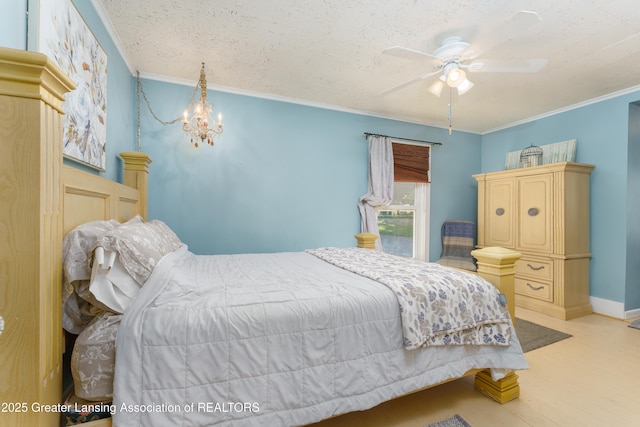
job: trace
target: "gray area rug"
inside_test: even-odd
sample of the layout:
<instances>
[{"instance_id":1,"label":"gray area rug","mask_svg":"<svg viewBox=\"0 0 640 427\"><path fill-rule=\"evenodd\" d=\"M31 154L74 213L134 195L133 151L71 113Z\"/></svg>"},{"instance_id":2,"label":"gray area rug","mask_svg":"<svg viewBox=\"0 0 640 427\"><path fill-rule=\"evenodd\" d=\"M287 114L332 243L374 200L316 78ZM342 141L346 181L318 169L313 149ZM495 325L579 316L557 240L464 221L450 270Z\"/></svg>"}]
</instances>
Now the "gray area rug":
<instances>
[{"instance_id":1,"label":"gray area rug","mask_svg":"<svg viewBox=\"0 0 640 427\"><path fill-rule=\"evenodd\" d=\"M638 319L628 325L631 328L640 329L640 319Z\"/></svg>"},{"instance_id":2,"label":"gray area rug","mask_svg":"<svg viewBox=\"0 0 640 427\"><path fill-rule=\"evenodd\" d=\"M571 337L571 335L524 320L516 318L515 327L518 338L525 353L565 339Z\"/></svg>"},{"instance_id":3,"label":"gray area rug","mask_svg":"<svg viewBox=\"0 0 640 427\"><path fill-rule=\"evenodd\" d=\"M463 418L456 414L452 417L442 421L436 423L430 424L425 427L471 427Z\"/></svg>"}]
</instances>

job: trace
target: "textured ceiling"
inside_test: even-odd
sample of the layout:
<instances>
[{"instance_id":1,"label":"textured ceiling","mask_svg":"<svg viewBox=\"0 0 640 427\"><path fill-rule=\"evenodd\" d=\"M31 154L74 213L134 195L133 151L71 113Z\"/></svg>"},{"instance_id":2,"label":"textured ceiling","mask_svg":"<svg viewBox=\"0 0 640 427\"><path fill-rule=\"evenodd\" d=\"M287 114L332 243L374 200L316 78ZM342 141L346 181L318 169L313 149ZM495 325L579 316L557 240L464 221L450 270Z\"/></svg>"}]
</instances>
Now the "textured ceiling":
<instances>
[{"instance_id":1,"label":"textured ceiling","mask_svg":"<svg viewBox=\"0 0 640 427\"><path fill-rule=\"evenodd\" d=\"M448 127L449 90L438 99L426 91L432 77L384 96L375 96L379 92L432 70L430 59L414 60L383 54L384 49L397 45L429 53L434 52L446 36L458 36L471 44L522 10L535 11L542 21L524 31L515 31L507 41L482 54L480 58L501 59L546 58L548 64L538 73L468 73L475 86L461 97L453 91L451 98L454 129L483 133L556 110L640 85L640 8L636 0L456 0L444 1L410 0L223 0L212 1L178 0L97 0L110 20L131 67L142 74L196 82L202 61L206 63L208 87L367 113L440 127Z\"/></svg>"}]
</instances>

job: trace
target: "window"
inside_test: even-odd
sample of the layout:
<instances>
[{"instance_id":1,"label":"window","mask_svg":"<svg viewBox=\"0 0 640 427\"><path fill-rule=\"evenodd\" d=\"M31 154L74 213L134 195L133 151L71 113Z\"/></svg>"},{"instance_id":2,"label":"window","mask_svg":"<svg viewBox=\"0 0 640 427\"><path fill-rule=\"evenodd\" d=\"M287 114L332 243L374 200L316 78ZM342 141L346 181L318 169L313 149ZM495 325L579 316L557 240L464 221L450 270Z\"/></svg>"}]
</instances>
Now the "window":
<instances>
[{"instance_id":1,"label":"window","mask_svg":"<svg viewBox=\"0 0 640 427\"><path fill-rule=\"evenodd\" d=\"M394 182L394 197L391 205L377 209L378 224L382 246L384 252L425 261L429 258L428 248L429 236L429 215L428 204L430 189L428 183L401 182Z\"/></svg>"},{"instance_id":2,"label":"window","mask_svg":"<svg viewBox=\"0 0 640 427\"><path fill-rule=\"evenodd\" d=\"M394 167L395 182L394 187L394 195L391 205L377 209L378 224L383 251L389 253L425 261L429 259L429 202L430 198L429 169L429 146L393 143Z\"/></svg>"}]
</instances>

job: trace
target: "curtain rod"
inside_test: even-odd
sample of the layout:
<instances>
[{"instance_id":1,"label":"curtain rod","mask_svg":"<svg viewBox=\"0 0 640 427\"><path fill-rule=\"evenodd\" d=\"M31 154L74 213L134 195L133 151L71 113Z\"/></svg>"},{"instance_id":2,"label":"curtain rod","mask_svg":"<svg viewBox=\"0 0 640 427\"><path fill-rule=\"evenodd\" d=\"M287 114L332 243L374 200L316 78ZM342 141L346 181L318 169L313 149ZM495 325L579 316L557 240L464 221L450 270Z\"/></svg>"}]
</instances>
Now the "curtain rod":
<instances>
[{"instance_id":1,"label":"curtain rod","mask_svg":"<svg viewBox=\"0 0 640 427\"><path fill-rule=\"evenodd\" d=\"M379 134L374 133L364 132L365 137L372 136L388 137L389 138L407 141L417 142L429 144L434 145L442 145L442 143L438 142L434 142L415 139L404 138L400 137L396 137L387 135Z\"/></svg>"}]
</instances>

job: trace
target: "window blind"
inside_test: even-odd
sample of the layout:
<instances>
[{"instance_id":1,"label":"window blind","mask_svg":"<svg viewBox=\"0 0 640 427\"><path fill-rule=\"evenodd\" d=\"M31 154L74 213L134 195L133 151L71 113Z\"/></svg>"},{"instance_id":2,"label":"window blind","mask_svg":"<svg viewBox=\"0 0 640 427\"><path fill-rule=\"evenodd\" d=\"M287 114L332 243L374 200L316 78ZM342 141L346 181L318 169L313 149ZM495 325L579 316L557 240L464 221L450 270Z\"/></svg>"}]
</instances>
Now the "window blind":
<instances>
[{"instance_id":1,"label":"window blind","mask_svg":"<svg viewBox=\"0 0 640 427\"><path fill-rule=\"evenodd\" d=\"M392 143L392 147L394 160L394 180L397 182L414 182L429 183L429 161L430 147L428 146L396 143Z\"/></svg>"}]
</instances>

